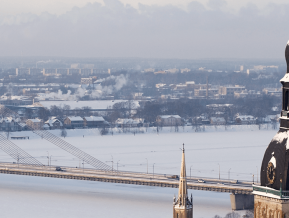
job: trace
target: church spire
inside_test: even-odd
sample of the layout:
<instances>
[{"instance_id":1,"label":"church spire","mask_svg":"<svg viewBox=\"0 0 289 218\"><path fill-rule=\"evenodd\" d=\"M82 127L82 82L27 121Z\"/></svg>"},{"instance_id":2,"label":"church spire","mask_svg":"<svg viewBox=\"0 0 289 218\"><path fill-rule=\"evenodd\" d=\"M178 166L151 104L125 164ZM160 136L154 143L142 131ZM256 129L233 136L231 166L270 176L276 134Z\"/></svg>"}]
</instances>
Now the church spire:
<instances>
[{"instance_id":1,"label":"church spire","mask_svg":"<svg viewBox=\"0 0 289 218\"><path fill-rule=\"evenodd\" d=\"M174 200L174 218L190 218L194 217L191 215L193 214L192 209L192 197L191 195L191 200L188 198L187 189L186 167L185 162L185 152L184 145L183 143L182 155L181 168L180 172L179 189L178 196L177 200Z\"/></svg>"},{"instance_id":2,"label":"church spire","mask_svg":"<svg viewBox=\"0 0 289 218\"><path fill-rule=\"evenodd\" d=\"M181 169L180 173L179 190L179 198L181 198L181 205L186 205L186 199L188 198L187 193L187 184L186 173L185 156L185 152L184 145L183 143L182 156Z\"/></svg>"}]
</instances>

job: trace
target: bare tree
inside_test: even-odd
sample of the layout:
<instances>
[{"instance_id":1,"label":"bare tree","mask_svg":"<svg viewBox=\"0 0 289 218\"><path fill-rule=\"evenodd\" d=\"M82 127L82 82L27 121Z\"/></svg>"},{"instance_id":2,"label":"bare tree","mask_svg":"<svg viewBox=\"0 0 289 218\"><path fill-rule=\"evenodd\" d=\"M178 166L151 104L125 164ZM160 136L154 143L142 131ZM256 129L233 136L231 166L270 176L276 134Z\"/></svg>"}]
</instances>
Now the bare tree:
<instances>
[{"instance_id":1,"label":"bare tree","mask_svg":"<svg viewBox=\"0 0 289 218\"><path fill-rule=\"evenodd\" d=\"M105 135L108 134L108 130L104 124L103 127L100 129L99 130L101 135Z\"/></svg>"},{"instance_id":2,"label":"bare tree","mask_svg":"<svg viewBox=\"0 0 289 218\"><path fill-rule=\"evenodd\" d=\"M8 140L9 138L10 132L10 128L8 128L5 132L5 134L7 138Z\"/></svg>"},{"instance_id":3,"label":"bare tree","mask_svg":"<svg viewBox=\"0 0 289 218\"><path fill-rule=\"evenodd\" d=\"M67 135L67 131L64 129L62 129L61 132L61 136L65 138Z\"/></svg>"}]
</instances>

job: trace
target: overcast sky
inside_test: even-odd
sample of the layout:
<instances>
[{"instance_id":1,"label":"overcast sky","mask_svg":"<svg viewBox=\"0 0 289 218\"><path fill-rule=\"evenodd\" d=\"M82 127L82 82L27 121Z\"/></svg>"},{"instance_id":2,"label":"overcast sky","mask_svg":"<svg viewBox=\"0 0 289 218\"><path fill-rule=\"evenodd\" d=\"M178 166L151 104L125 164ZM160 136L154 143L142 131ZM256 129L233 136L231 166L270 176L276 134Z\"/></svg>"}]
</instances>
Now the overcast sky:
<instances>
[{"instance_id":1,"label":"overcast sky","mask_svg":"<svg viewBox=\"0 0 289 218\"><path fill-rule=\"evenodd\" d=\"M136 57L159 58L187 58L191 59L200 58L284 58L284 50L289 37L289 0L200 0L196 1L182 0L82 0L0 0L0 46L1 56L61 56L84 57Z\"/></svg>"}]
</instances>

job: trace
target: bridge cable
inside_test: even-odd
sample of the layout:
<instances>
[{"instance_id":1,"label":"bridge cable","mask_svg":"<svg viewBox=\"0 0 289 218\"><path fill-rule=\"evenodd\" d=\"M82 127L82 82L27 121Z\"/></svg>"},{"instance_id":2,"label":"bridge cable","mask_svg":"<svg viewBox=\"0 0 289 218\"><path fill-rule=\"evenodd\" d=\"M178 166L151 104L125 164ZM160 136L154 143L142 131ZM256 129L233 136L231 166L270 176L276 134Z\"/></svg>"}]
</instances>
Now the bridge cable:
<instances>
[{"instance_id":1,"label":"bridge cable","mask_svg":"<svg viewBox=\"0 0 289 218\"><path fill-rule=\"evenodd\" d=\"M45 130L33 128L33 127L26 125L26 123L27 119L20 119L18 113L15 112L2 105L0 105L0 114L4 115L6 117L14 117L17 122L20 126L25 125L30 130L42 138L48 141L69 153L81 160L89 164L97 169L106 171L111 170L111 167L97 159L88 154L69 143L49 132Z\"/></svg>"}]
</instances>

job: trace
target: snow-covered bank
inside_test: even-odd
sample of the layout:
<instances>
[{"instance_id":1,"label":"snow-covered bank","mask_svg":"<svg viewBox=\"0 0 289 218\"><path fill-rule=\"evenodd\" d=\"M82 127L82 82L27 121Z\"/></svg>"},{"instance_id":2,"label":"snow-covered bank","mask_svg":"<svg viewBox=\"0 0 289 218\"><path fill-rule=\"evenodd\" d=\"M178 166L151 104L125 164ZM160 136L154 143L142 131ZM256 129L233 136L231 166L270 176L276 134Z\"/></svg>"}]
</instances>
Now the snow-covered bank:
<instances>
[{"instance_id":1,"label":"snow-covered bank","mask_svg":"<svg viewBox=\"0 0 289 218\"><path fill-rule=\"evenodd\" d=\"M245 131L276 130L276 133L279 128L279 125L276 125L268 123L269 124L251 125L209 125L193 126L163 127L153 127L125 128L107 128L108 134L121 134L125 133L130 134L136 134L140 133L149 134L154 133L158 134L167 133L180 133L185 132L189 133L206 132L224 132L241 131Z\"/></svg>"},{"instance_id":2,"label":"snow-covered bank","mask_svg":"<svg viewBox=\"0 0 289 218\"><path fill-rule=\"evenodd\" d=\"M164 134L168 134L191 133L198 133L221 132L231 132L254 131L273 131L277 132L279 127L280 126L275 126L271 124L262 124L260 125L231 125L225 126L221 125L217 126L211 125L203 125L198 127L194 126L174 127L148 127L126 128L117 127L113 128L106 128L106 135L116 135L125 134L129 135L134 134L132 135L139 134L159 134L157 135ZM101 136L102 128L94 128L88 129L66 129L67 137L73 137L94 136ZM9 132L9 139L12 136L29 136L32 138L37 137L35 134L29 131L23 131L19 132ZM61 136L61 130L47 130L59 137ZM3 135L6 135L6 133L2 132Z\"/></svg>"}]
</instances>

